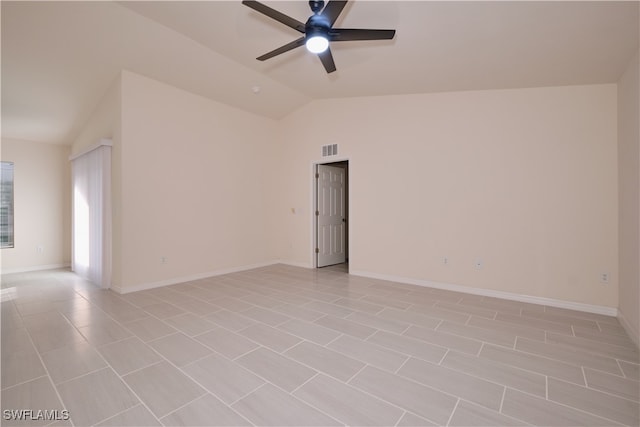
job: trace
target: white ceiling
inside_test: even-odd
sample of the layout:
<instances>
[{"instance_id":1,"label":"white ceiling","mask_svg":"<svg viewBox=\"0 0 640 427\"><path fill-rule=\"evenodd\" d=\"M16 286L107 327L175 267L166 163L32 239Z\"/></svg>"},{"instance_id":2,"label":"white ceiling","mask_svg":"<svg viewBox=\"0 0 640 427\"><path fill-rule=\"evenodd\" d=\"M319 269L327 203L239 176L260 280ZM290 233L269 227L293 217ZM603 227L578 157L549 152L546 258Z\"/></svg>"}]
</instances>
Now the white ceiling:
<instances>
[{"instance_id":1,"label":"white ceiling","mask_svg":"<svg viewBox=\"0 0 640 427\"><path fill-rule=\"evenodd\" d=\"M2 137L42 142L70 143L121 69L126 69L263 116L280 118L313 99L467 90L605 83L615 83L639 46L639 2L560 2L350 1L335 27L397 29L395 40L389 41L345 42L331 44L338 72L327 75L317 57L300 48L262 63L254 58L299 37L298 33L247 8L238 1L59 2L2 2ZM303 22L311 15L307 1L267 1L263 2ZM251 91L255 85L262 89L257 95Z\"/></svg>"}]
</instances>

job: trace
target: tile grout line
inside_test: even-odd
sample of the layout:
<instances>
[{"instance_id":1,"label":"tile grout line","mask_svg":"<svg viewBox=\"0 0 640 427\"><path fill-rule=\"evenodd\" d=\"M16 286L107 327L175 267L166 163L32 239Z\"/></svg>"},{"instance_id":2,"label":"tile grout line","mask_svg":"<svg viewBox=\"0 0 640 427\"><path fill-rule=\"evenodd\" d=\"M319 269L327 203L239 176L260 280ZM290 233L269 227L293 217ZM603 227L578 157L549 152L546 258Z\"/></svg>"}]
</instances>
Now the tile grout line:
<instances>
[{"instance_id":1,"label":"tile grout line","mask_svg":"<svg viewBox=\"0 0 640 427\"><path fill-rule=\"evenodd\" d=\"M484 350L484 345L487 343L483 341L482 340L482 344L480 344L480 349L479 349L477 354L475 356L478 358L480 358L480 354L482 354L482 350ZM515 344L514 345L515 347Z\"/></svg>"},{"instance_id":2,"label":"tile grout line","mask_svg":"<svg viewBox=\"0 0 640 427\"><path fill-rule=\"evenodd\" d=\"M173 336L173 335L182 334L186 336L186 334L185 334L180 331L176 330L176 332L172 332L166 335L165 335L151 339L151 340L145 342L145 344L149 345L151 348L151 344L160 340Z\"/></svg>"},{"instance_id":3,"label":"tile grout line","mask_svg":"<svg viewBox=\"0 0 640 427\"><path fill-rule=\"evenodd\" d=\"M522 367L494 361L490 359L487 359L491 362L505 364L510 367L540 376L544 376L547 383L549 378L567 383L579 387L609 395L609 396L630 401L633 402L638 403L637 401L606 391L587 386L586 384L579 384L565 379L524 368ZM447 368L475 377L494 383L495 382L458 369L447 367ZM534 396L539 397L539 396L518 388L507 386L513 389ZM589 367L586 368L594 370L599 372L614 376L616 375ZM549 359L552 360L570 364L572 363L560 361L556 359ZM526 353L536 356L539 355L532 353ZM574 365L574 366L582 368L582 366ZM620 378L626 379L627 378L617 376ZM494 384L505 385L499 383Z\"/></svg>"},{"instance_id":4,"label":"tile grout line","mask_svg":"<svg viewBox=\"0 0 640 427\"><path fill-rule=\"evenodd\" d=\"M95 373L108 368L112 368L111 367L105 360L106 365L84 373L80 375L71 378L65 379L65 380L58 383L55 385L61 385L67 383L71 381L76 380ZM102 359L102 355L100 354L96 351L96 352Z\"/></svg>"},{"instance_id":5,"label":"tile grout line","mask_svg":"<svg viewBox=\"0 0 640 427\"><path fill-rule=\"evenodd\" d=\"M293 319L285 314L273 310L271 308L256 306L253 307L245 310L242 310L236 313L240 315L254 321L276 328L281 325ZM273 314L286 317L287 319L274 325L271 325L261 320L248 316L244 314L250 310L254 310L256 308L261 309L269 312Z\"/></svg>"},{"instance_id":6,"label":"tile grout line","mask_svg":"<svg viewBox=\"0 0 640 427\"><path fill-rule=\"evenodd\" d=\"M243 334L241 332L249 328L256 326L255 323L236 331L234 331L223 326L218 327L247 340L251 342L257 346L257 347L237 357L240 357L248 353L261 347L264 347L274 352L279 353L279 352ZM203 343L196 339L200 343L213 351L217 354L223 354L218 351L204 343ZM265 324L267 326L280 332L287 333L277 328L275 328ZM285 351L303 341L302 340L297 343L289 348L285 349ZM288 334L295 338L299 338L296 335ZM207 334L207 332L204 333L199 335ZM235 361L235 359L230 359Z\"/></svg>"},{"instance_id":7,"label":"tile grout line","mask_svg":"<svg viewBox=\"0 0 640 427\"><path fill-rule=\"evenodd\" d=\"M578 350L581 352L594 356L612 359L617 359L634 364L636 364L635 362L622 358L618 356L608 355L603 352L599 352L595 350L585 349L578 347L565 343L560 343L550 342L546 341L545 343L551 345L560 347L564 349L569 349ZM594 344L598 344L606 346L614 347L619 350L634 351L624 347L618 346L610 344L595 342L597 341L593 341ZM578 337L573 337L567 336L565 337L582 339L584 338Z\"/></svg>"},{"instance_id":8,"label":"tile grout line","mask_svg":"<svg viewBox=\"0 0 640 427\"><path fill-rule=\"evenodd\" d=\"M321 371L317 371L316 369L316 373L312 376L296 387L289 392L289 394L293 395L293 394L305 385L321 374Z\"/></svg>"},{"instance_id":9,"label":"tile grout line","mask_svg":"<svg viewBox=\"0 0 640 427\"><path fill-rule=\"evenodd\" d=\"M416 306L415 305L414 303L408 303L409 305L403 309L401 309L401 311L408 312L410 312L410 309Z\"/></svg>"},{"instance_id":10,"label":"tile grout line","mask_svg":"<svg viewBox=\"0 0 640 427\"><path fill-rule=\"evenodd\" d=\"M55 392L58 399L64 410L68 410L67 406L62 398L58 389L52 378L48 369L42 357L42 355L36 346L30 331L25 326L25 331L26 331L30 341L37 354L40 361L45 371L50 384ZM71 420L72 425L76 425L75 424L69 411L69 417Z\"/></svg>"},{"instance_id":11,"label":"tile grout line","mask_svg":"<svg viewBox=\"0 0 640 427\"><path fill-rule=\"evenodd\" d=\"M393 372L394 374L398 375L398 373L405 365L413 356L411 356L409 355L405 361ZM445 354L446 356L446 351ZM444 356L443 357L444 359Z\"/></svg>"},{"instance_id":12,"label":"tile grout line","mask_svg":"<svg viewBox=\"0 0 640 427\"><path fill-rule=\"evenodd\" d=\"M347 423L342 423L339 419L332 415L317 407L311 403L297 396L293 395L293 391L290 392L281 387L274 383L262 377L258 374L253 372L261 378L267 382L258 388L260 388L267 384L269 384L279 389L288 394L291 398L296 400L312 408L331 419L339 422L344 425ZM310 367L308 367L317 372L313 376L303 383L305 384L323 372L321 372ZM295 390L299 389L302 386L299 386L294 389ZM236 404L239 400L233 403ZM333 379L335 377L329 376Z\"/></svg>"},{"instance_id":13,"label":"tile grout line","mask_svg":"<svg viewBox=\"0 0 640 427\"><path fill-rule=\"evenodd\" d=\"M413 413L398 405L368 391L358 387L349 383L343 383L345 385L374 399L385 403L390 406L397 408L408 413ZM437 425L438 423L427 417L423 415L419 416ZM449 393L442 393L451 397L457 398L457 396L452 395ZM408 381L424 386L424 385L411 380ZM440 391L432 387L426 386L430 389ZM350 382L353 378L349 380Z\"/></svg>"},{"instance_id":14,"label":"tile grout line","mask_svg":"<svg viewBox=\"0 0 640 427\"><path fill-rule=\"evenodd\" d=\"M456 396L457 398L457 400L455 405L445 425L445 426L449 426L453 418L453 416L456 411L461 400L461 398Z\"/></svg>"},{"instance_id":15,"label":"tile grout line","mask_svg":"<svg viewBox=\"0 0 640 427\"><path fill-rule=\"evenodd\" d=\"M142 370L159 364L164 362L166 360L160 360L155 362L154 362L144 366L125 373L124 374L120 374L116 372L120 377L128 376L128 375L136 373ZM161 359L162 358L164 357L160 355ZM155 350L151 348L151 349L155 351Z\"/></svg>"},{"instance_id":16,"label":"tile grout line","mask_svg":"<svg viewBox=\"0 0 640 427\"><path fill-rule=\"evenodd\" d=\"M585 383L585 388L590 388L587 379L585 369L585 367L581 365L580 367L582 375L583 375L584 385Z\"/></svg>"},{"instance_id":17,"label":"tile grout line","mask_svg":"<svg viewBox=\"0 0 640 427\"><path fill-rule=\"evenodd\" d=\"M107 366L118 378L123 385L135 396L139 403L139 405L143 405L152 416L157 420L159 424L161 424L158 417L155 414L133 389L129 385L123 378L105 358L98 352L103 358L107 364ZM124 411L134 408L132 407L139 406L135 405L130 408L128 408ZM110 417L100 421L104 421L107 419L112 418ZM154 364L147 366L147 367L155 365ZM156 350L152 348L153 352ZM157 363L162 363L161 361Z\"/></svg>"},{"instance_id":18,"label":"tile grout line","mask_svg":"<svg viewBox=\"0 0 640 427\"><path fill-rule=\"evenodd\" d=\"M271 350L279 354L284 356L286 352L304 343L305 342L309 342L313 344L315 343L305 339L301 339L300 341L291 346L286 348L280 352L270 349ZM298 338L297 336L294 337Z\"/></svg>"},{"instance_id":19,"label":"tile grout line","mask_svg":"<svg viewBox=\"0 0 640 427\"><path fill-rule=\"evenodd\" d=\"M618 367L622 374L622 378L630 379L632 378L628 378L626 374L623 369L619 359L616 358L615 360ZM640 382L640 379L639 380Z\"/></svg>"},{"instance_id":20,"label":"tile grout line","mask_svg":"<svg viewBox=\"0 0 640 427\"><path fill-rule=\"evenodd\" d=\"M212 393L210 392L206 389L203 389L207 391L206 392L190 401L189 401L182 405L174 409L158 418L158 421L163 425L165 424L160 421L160 419L161 419L166 417L182 409L199 400Z\"/></svg>"},{"instance_id":21,"label":"tile grout line","mask_svg":"<svg viewBox=\"0 0 640 427\"><path fill-rule=\"evenodd\" d=\"M141 371L152 366L158 365L162 363L167 363L187 378L195 383L199 387L205 392L188 402L184 406L194 402L205 395L205 394L210 393L208 389L198 382L167 358L152 347L147 346L158 354L162 360L158 362L137 370L128 373L124 376L127 376L135 372ZM123 376L120 376L121 380L127 387L149 411L158 421L162 426L163 424L160 420L162 417L158 417L147 405L144 401L129 385L124 379ZM119 375L117 371L115 375ZM168 415L166 413L163 417Z\"/></svg>"},{"instance_id":22,"label":"tile grout line","mask_svg":"<svg viewBox=\"0 0 640 427\"><path fill-rule=\"evenodd\" d=\"M563 359L557 359L548 355L534 353L516 348L512 348L501 346L497 346L499 347L506 348L510 350L529 355L539 357L543 359L550 360L554 362L561 363L567 365L571 365L579 368L583 366L581 363L576 361L570 362ZM600 369L587 366L587 368L592 369L599 372L603 372L610 375L616 375L609 372ZM608 356L603 356L599 354L595 353L588 353L592 356L598 356L606 358ZM519 366L511 365L516 367L516 368L528 370L529 369L521 368ZM609 356L608 358L612 360L617 360ZM496 346L495 344L487 343L487 344ZM561 346L563 351L565 350L564 346ZM570 350L568 347L566 350ZM548 343L552 345L552 343Z\"/></svg>"},{"instance_id":23,"label":"tile grout line","mask_svg":"<svg viewBox=\"0 0 640 427\"><path fill-rule=\"evenodd\" d=\"M211 353L196 359L192 361L181 366L177 366L176 364L176 367L182 371L182 369L206 359L216 354L214 350L210 350L214 353ZM208 350L209 348L205 346Z\"/></svg>"},{"instance_id":24,"label":"tile grout line","mask_svg":"<svg viewBox=\"0 0 640 427\"><path fill-rule=\"evenodd\" d=\"M98 421L92 424L92 426L96 426L100 424L124 413L128 411L136 408L140 406L144 406L141 402L129 408L125 409ZM155 415L152 414L155 419Z\"/></svg>"},{"instance_id":25,"label":"tile grout line","mask_svg":"<svg viewBox=\"0 0 640 427\"><path fill-rule=\"evenodd\" d=\"M42 375L25 380L15 384L10 385L1 389L2 392L6 392L6 391L11 389L12 388L23 385L30 382L40 379L49 375L45 370L46 373Z\"/></svg>"},{"instance_id":26,"label":"tile grout line","mask_svg":"<svg viewBox=\"0 0 640 427\"><path fill-rule=\"evenodd\" d=\"M105 347L112 344L122 343L124 341L134 338L139 340L144 343L141 339L134 334L133 335L123 338L110 342L95 346L95 350L98 351L98 349Z\"/></svg>"},{"instance_id":27,"label":"tile grout line","mask_svg":"<svg viewBox=\"0 0 640 427\"><path fill-rule=\"evenodd\" d=\"M361 368L354 374L345 381L341 381L346 384L347 384L352 380L365 369L370 366L369 364L365 363L363 367Z\"/></svg>"},{"instance_id":28,"label":"tile grout line","mask_svg":"<svg viewBox=\"0 0 640 427\"><path fill-rule=\"evenodd\" d=\"M252 394L261 388L268 384L272 385L270 382L265 380L261 377L259 377L260 379L266 381L243 395L232 402L227 404L230 407ZM214 395L216 393L210 392Z\"/></svg>"},{"instance_id":29,"label":"tile grout line","mask_svg":"<svg viewBox=\"0 0 640 427\"><path fill-rule=\"evenodd\" d=\"M231 358L215 350L213 350L215 353L227 358L232 361L235 362L239 359L253 352L261 349L262 348L272 351L274 351L262 345L259 345L259 346L239 355L233 358Z\"/></svg>"},{"instance_id":30,"label":"tile grout line","mask_svg":"<svg viewBox=\"0 0 640 427\"><path fill-rule=\"evenodd\" d=\"M543 376L549 376L555 379L573 384L580 385L573 382L565 379L559 378L555 376L546 374L539 371L533 371L533 370L516 365L514 365L504 362L496 361L491 359L487 359L491 362L503 364L521 370L535 374ZM529 355L530 355L557 362L573 366L578 368L582 366L581 365L561 360L539 355L535 353L531 353L516 349L512 351L514 351Z\"/></svg>"},{"instance_id":31,"label":"tile grout line","mask_svg":"<svg viewBox=\"0 0 640 427\"><path fill-rule=\"evenodd\" d=\"M548 400L548 401L557 405L562 406L571 410L599 418L604 419L613 423L612 425L626 425L622 422L613 420L610 418L601 414L590 412L580 408L574 407L564 403L553 400Z\"/></svg>"},{"instance_id":32,"label":"tile grout line","mask_svg":"<svg viewBox=\"0 0 640 427\"><path fill-rule=\"evenodd\" d=\"M640 400L634 400L631 398L625 397L620 395L614 394L608 391L597 389L592 387L575 384L575 386L576 385L585 389L607 395L611 397L631 402L637 405L640 405ZM572 384L574 384L574 383L567 382L569 381L563 381ZM562 381L564 380L559 380Z\"/></svg>"},{"instance_id":33,"label":"tile grout line","mask_svg":"<svg viewBox=\"0 0 640 427\"><path fill-rule=\"evenodd\" d=\"M330 345L339 339L345 336L345 334L337 331L334 331L339 333L339 335L330 341L325 344L324 347L330 349L334 350L328 346L330 346ZM333 331L335 330L330 329ZM320 324L319 326L321 326ZM328 327L327 329L329 329ZM364 343L364 340L363 341Z\"/></svg>"},{"instance_id":34,"label":"tile grout line","mask_svg":"<svg viewBox=\"0 0 640 427\"><path fill-rule=\"evenodd\" d=\"M398 425L403 418L404 418L407 413L406 409L405 411L404 409L403 412L399 418L394 425L394 427L398 427Z\"/></svg>"},{"instance_id":35,"label":"tile grout line","mask_svg":"<svg viewBox=\"0 0 640 427\"><path fill-rule=\"evenodd\" d=\"M362 341L381 348L381 349L394 352L399 355L404 356L408 358L415 358L433 364L434 362L425 358L407 353L384 345L369 341L369 339L376 333L364 340L360 339ZM409 337L403 335L399 335L399 336L415 340L426 343L426 341L422 341ZM430 344L443 349L448 350L448 348L441 345ZM358 339L358 338L350 336L351 338ZM361 362L366 363L365 360ZM384 332L383 330L378 332Z\"/></svg>"},{"instance_id":36,"label":"tile grout line","mask_svg":"<svg viewBox=\"0 0 640 427\"><path fill-rule=\"evenodd\" d=\"M404 337L404 335L413 325L410 323L408 323L408 325L403 331L399 333L399 335L403 335Z\"/></svg>"},{"instance_id":37,"label":"tile grout line","mask_svg":"<svg viewBox=\"0 0 640 427\"><path fill-rule=\"evenodd\" d=\"M476 379L495 385L505 387L509 387L515 390L528 394L532 396L541 397L527 391L500 383L493 379L489 379L484 377L479 376L475 373L471 373L455 368L447 366L441 366L442 368L457 372ZM442 392L457 397L450 392L441 389L437 387L403 375L398 373L400 369L400 367L396 373L396 374L403 378L407 379L422 385ZM520 370L535 374L541 376L545 375L536 372L530 371L518 367L514 367ZM574 385L579 385L571 382L559 379L559 380L567 382ZM436 366L433 362L425 361L427 363L432 364ZM413 358L420 360L424 360L415 357Z\"/></svg>"},{"instance_id":38,"label":"tile grout line","mask_svg":"<svg viewBox=\"0 0 640 427\"><path fill-rule=\"evenodd\" d=\"M498 413L501 413L502 415L503 404L504 406L504 401L506 396L507 386L505 385L504 387L502 396L501 401L499 407Z\"/></svg>"},{"instance_id":39,"label":"tile grout line","mask_svg":"<svg viewBox=\"0 0 640 427\"><path fill-rule=\"evenodd\" d=\"M545 375L545 400L549 401L549 376L547 375Z\"/></svg>"},{"instance_id":40,"label":"tile grout line","mask_svg":"<svg viewBox=\"0 0 640 427\"><path fill-rule=\"evenodd\" d=\"M336 338L326 345L322 346L329 350L337 353L348 358L352 359L369 366L389 372L393 372L385 368L381 368L377 366L375 366L364 360L360 359L341 350L330 347L330 344L342 337L347 335L342 334L342 335ZM371 342L348 336L350 338L361 341L370 345L378 347L382 350L388 351L397 354L395 355L406 357L407 359L413 357L379 345ZM423 358L419 360L424 360ZM407 361L405 360L403 364Z\"/></svg>"}]
</instances>

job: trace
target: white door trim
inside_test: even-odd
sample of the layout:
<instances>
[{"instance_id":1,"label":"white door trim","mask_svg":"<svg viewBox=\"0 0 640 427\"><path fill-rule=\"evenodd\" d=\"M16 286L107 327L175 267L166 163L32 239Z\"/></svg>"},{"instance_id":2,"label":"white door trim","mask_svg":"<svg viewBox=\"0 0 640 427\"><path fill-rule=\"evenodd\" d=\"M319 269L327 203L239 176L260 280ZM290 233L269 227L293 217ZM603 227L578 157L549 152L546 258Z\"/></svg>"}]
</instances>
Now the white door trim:
<instances>
[{"instance_id":1,"label":"white door trim","mask_svg":"<svg viewBox=\"0 0 640 427\"><path fill-rule=\"evenodd\" d=\"M316 254L318 267L322 267L346 263L346 224L347 215L346 208L346 181L348 164L342 163L329 164L317 165L316 181L317 189L316 227L318 243Z\"/></svg>"},{"instance_id":2,"label":"white door trim","mask_svg":"<svg viewBox=\"0 0 640 427\"><path fill-rule=\"evenodd\" d=\"M338 156L328 159L315 160L311 162L309 174L310 196L309 204L310 236L310 241L313 243L309 249L310 262L309 263L314 269L317 268L317 258L315 252L317 245L317 225L315 213L317 206L317 193L315 173L317 165L330 165L331 163L348 162L349 166L349 176L351 176L352 167L353 165L352 160L348 157L343 157ZM349 249L347 255L350 263L352 257L350 251L352 239L352 234L351 219L353 215L351 203L351 181L350 177L347 182L348 189L347 194L346 201L349 211L349 219L350 223L348 227Z\"/></svg>"}]
</instances>

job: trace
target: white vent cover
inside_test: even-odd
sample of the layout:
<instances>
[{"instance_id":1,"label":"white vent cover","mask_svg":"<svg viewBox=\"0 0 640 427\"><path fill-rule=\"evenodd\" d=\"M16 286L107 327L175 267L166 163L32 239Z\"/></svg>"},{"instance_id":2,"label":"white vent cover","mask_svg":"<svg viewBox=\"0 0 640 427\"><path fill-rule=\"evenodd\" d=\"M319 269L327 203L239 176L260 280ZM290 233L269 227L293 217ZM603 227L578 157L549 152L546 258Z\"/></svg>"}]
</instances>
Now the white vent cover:
<instances>
[{"instance_id":1,"label":"white vent cover","mask_svg":"<svg viewBox=\"0 0 640 427\"><path fill-rule=\"evenodd\" d=\"M334 156L338 154L338 144L329 144L331 145L326 145L322 146L322 155L323 157L330 156Z\"/></svg>"}]
</instances>

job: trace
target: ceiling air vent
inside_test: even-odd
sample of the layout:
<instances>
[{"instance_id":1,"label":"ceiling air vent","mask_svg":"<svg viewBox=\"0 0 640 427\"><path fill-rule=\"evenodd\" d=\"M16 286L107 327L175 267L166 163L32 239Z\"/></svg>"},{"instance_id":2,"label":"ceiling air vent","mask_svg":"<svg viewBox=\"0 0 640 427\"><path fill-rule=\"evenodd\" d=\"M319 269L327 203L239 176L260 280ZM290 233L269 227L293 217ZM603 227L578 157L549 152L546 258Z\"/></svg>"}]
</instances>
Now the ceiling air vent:
<instances>
[{"instance_id":1,"label":"ceiling air vent","mask_svg":"<svg viewBox=\"0 0 640 427\"><path fill-rule=\"evenodd\" d=\"M322 146L322 156L324 157L329 156L333 156L338 154L338 145L336 144L329 144L331 145L326 145Z\"/></svg>"}]
</instances>

